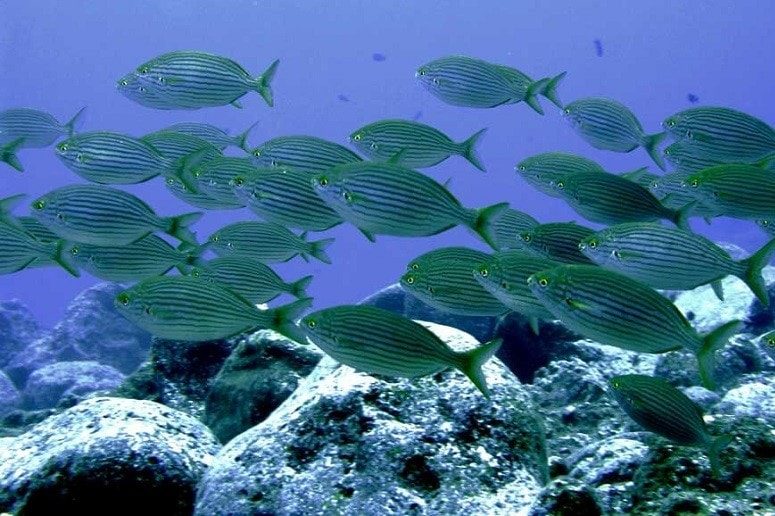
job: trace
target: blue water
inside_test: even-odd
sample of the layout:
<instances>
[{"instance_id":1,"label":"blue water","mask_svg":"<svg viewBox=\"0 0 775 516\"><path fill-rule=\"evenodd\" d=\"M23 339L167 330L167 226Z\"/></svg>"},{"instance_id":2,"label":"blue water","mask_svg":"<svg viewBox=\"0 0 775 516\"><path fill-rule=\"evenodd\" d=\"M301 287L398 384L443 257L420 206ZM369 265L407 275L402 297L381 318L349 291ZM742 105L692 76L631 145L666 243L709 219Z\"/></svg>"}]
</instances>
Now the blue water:
<instances>
[{"instance_id":1,"label":"blue water","mask_svg":"<svg viewBox=\"0 0 775 516\"><path fill-rule=\"evenodd\" d=\"M0 109L24 106L46 110L65 121L84 105L88 107L82 130L112 130L139 136L179 121L206 121L238 132L257 121L251 144L284 134L310 134L343 143L353 129L383 117L416 118L462 140L483 127L490 128L479 150L489 172L482 174L458 157L426 171L440 181L452 177L451 190L468 206L481 206L504 200L544 222L578 219L561 201L539 194L515 176L512 166L520 159L542 151L559 150L582 154L617 172L652 164L641 148L627 155L594 150L577 136L548 101L542 100L547 116L539 116L523 104L487 110L454 108L429 95L413 77L417 66L446 54L461 53L512 66L536 77L569 72L559 91L564 103L585 96L609 96L631 107L648 132L657 132L664 117L692 105L724 105L740 109L772 123L775 118L772 96L775 72L772 50L773 5L762 1L706 2L651 1L647 2L565 1L544 2L246 1L94 1L14 0L0 2ZM191 112L156 111L136 105L116 92L115 79L157 54L176 49L198 49L229 56L257 75L276 57L281 61L274 83L275 108L268 108L256 93L244 97L242 110L228 106ZM294 261L276 267L287 279L314 274L311 290L317 308L355 301L397 279L411 258L433 248L456 244L484 248L474 236L459 228L428 239L379 238L374 245L348 224L326 232L337 240L330 252L334 265ZM52 267L0 277L0 299L20 298L45 325L57 321L74 295L97 280L86 275L77 280ZM50 148L20 152L26 173L0 167L0 197L23 192L33 197L59 186L83 181L60 163ZM766 239L753 223L718 219L710 226L694 220L695 230L752 249ZM191 210L156 181L127 188L167 215ZM196 227L201 237L234 220L253 218L248 210L209 213Z\"/></svg>"}]
</instances>

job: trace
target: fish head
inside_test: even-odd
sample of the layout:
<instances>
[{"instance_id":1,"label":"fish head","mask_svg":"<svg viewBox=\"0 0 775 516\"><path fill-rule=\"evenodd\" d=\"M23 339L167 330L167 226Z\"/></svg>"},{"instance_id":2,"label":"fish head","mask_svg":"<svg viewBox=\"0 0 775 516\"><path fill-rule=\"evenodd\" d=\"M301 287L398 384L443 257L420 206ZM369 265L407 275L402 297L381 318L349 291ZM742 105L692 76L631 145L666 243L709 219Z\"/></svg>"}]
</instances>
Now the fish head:
<instances>
[{"instance_id":1,"label":"fish head","mask_svg":"<svg viewBox=\"0 0 775 516\"><path fill-rule=\"evenodd\" d=\"M528 277L527 284L533 294L543 303L548 306L563 302L568 303L572 302L573 298L572 284L567 276L566 271L568 266L560 266L540 271L539 271Z\"/></svg>"},{"instance_id":2,"label":"fish head","mask_svg":"<svg viewBox=\"0 0 775 516\"><path fill-rule=\"evenodd\" d=\"M775 235L775 219L760 219L756 221L757 225L770 234Z\"/></svg>"},{"instance_id":3,"label":"fish head","mask_svg":"<svg viewBox=\"0 0 775 516\"><path fill-rule=\"evenodd\" d=\"M153 320L156 316L154 307L143 298L140 284L133 287L117 294L114 300L114 304L117 310L126 318L133 322Z\"/></svg>"},{"instance_id":4,"label":"fish head","mask_svg":"<svg viewBox=\"0 0 775 516\"><path fill-rule=\"evenodd\" d=\"M509 292L513 289L513 285L506 281L503 268L497 259L489 259L477 265L473 270L474 279L484 288L489 291L497 290Z\"/></svg>"},{"instance_id":5,"label":"fish head","mask_svg":"<svg viewBox=\"0 0 775 516\"><path fill-rule=\"evenodd\" d=\"M422 300L424 298L434 299L437 293L433 280L428 273L420 268L415 270L408 270L400 279L400 283L403 288Z\"/></svg>"},{"instance_id":6,"label":"fish head","mask_svg":"<svg viewBox=\"0 0 775 516\"><path fill-rule=\"evenodd\" d=\"M562 115L565 120L573 127L575 128L583 125L583 113L574 102L567 105L563 108Z\"/></svg>"},{"instance_id":7,"label":"fish head","mask_svg":"<svg viewBox=\"0 0 775 516\"><path fill-rule=\"evenodd\" d=\"M354 194L348 187L346 179L342 177L327 172L316 175L311 179L313 188L318 196L333 209L342 215L353 212L353 205L356 201Z\"/></svg>"},{"instance_id":8,"label":"fish head","mask_svg":"<svg viewBox=\"0 0 775 516\"><path fill-rule=\"evenodd\" d=\"M775 331L771 331L763 336L762 338L762 342L763 342L772 349L775 349Z\"/></svg>"},{"instance_id":9,"label":"fish head","mask_svg":"<svg viewBox=\"0 0 775 516\"><path fill-rule=\"evenodd\" d=\"M516 173L520 176L530 185L543 193L550 195L556 195L556 184L565 175L557 172L548 170L542 166L540 162L532 158L528 158L516 164L515 169Z\"/></svg>"},{"instance_id":10,"label":"fish head","mask_svg":"<svg viewBox=\"0 0 775 516\"><path fill-rule=\"evenodd\" d=\"M662 128L674 137L683 139L684 137L688 137L687 132L691 134L691 131L688 129L684 112L680 112L666 118L662 123Z\"/></svg>"},{"instance_id":11,"label":"fish head","mask_svg":"<svg viewBox=\"0 0 775 516\"><path fill-rule=\"evenodd\" d=\"M548 251L548 249L540 235L538 228L532 228L523 231L517 234L515 248L519 249L533 256L545 256Z\"/></svg>"},{"instance_id":12,"label":"fish head","mask_svg":"<svg viewBox=\"0 0 775 516\"><path fill-rule=\"evenodd\" d=\"M616 399L618 403L622 405L624 409L636 409L639 403L637 389L633 389L629 388L628 375L614 376L609 381L611 388L611 392Z\"/></svg>"},{"instance_id":13,"label":"fish head","mask_svg":"<svg viewBox=\"0 0 775 516\"><path fill-rule=\"evenodd\" d=\"M355 147L368 155L370 155L379 149L379 143L371 132L366 128L362 128L350 134L348 138L350 143Z\"/></svg>"},{"instance_id":14,"label":"fish head","mask_svg":"<svg viewBox=\"0 0 775 516\"><path fill-rule=\"evenodd\" d=\"M271 156L271 149L269 145L263 145L253 149L250 153L250 158L253 163L259 166L267 167L272 166L277 166L272 164L274 159Z\"/></svg>"},{"instance_id":15,"label":"fish head","mask_svg":"<svg viewBox=\"0 0 775 516\"><path fill-rule=\"evenodd\" d=\"M672 164L677 167L681 164L684 153L684 149L680 142L676 142L664 148L663 154L666 160Z\"/></svg>"},{"instance_id":16,"label":"fish head","mask_svg":"<svg viewBox=\"0 0 775 516\"><path fill-rule=\"evenodd\" d=\"M98 265L97 257L84 246L74 243L69 247L69 254L75 262L84 267L93 267Z\"/></svg>"},{"instance_id":17,"label":"fish head","mask_svg":"<svg viewBox=\"0 0 775 516\"><path fill-rule=\"evenodd\" d=\"M247 203L252 201L256 201L260 199L260 192L257 184L244 174L239 174L230 179L228 183L236 197L241 201L239 202Z\"/></svg>"},{"instance_id":18,"label":"fish head","mask_svg":"<svg viewBox=\"0 0 775 516\"><path fill-rule=\"evenodd\" d=\"M418 68L415 74L415 76L423 86L430 90L437 90L442 84L442 79L438 69L432 64L426 64Z\"/></svg>"},{"instance_id":19,"label":"fish head","mask_svg":"<svg viewBox=\"0 0 775 516\"><path fill-rule=\"evenodd\" d=\"M55 150L56 155L69 167L77 167L78 165L87 161L87 151L81 146L76 138L69 138L56 145Z\"/></svg>"},{"instance_id":20,"label":"fish head","mask_svg":"<svg viewBox=\"0 0 775 516\"><path fill-rule=\"evenodd\" d=\"M599 265L604 265L614 259L617 259L620 255L619 250L610 232L604 230L599 232L589 235L581 240L578 245L579 251L592 261Z\"/></svg>"},{"instance_id":21,"label":"fish head","mask_svg":"<svg viewBox=\"0 0 775 516\"><path fill-rule=\"evenodd\" d=\"M335 346L339 344L339 335L337 331L336 319L333 313L328 310L320 310L320 311L309 314L301 319L299 326L305 335L316 344Z\"/></svg>"},{"instance_id":22,"label":"fish head","mask_svg":"<svg viewBox=\"0 0 775 516\"><path fill-rule=\"evenodd\" d=\"M212 234L204 245L208 248L215 250L217 254L228 253L237 249L234 241L230 238L228 234L219 231Z\"/></svg>"},{"instance_id":23,"label":"fish head","mask_svg":"<svg viewBox=\"0 0 775 516\"><path fill-rule=\"evenodd\" d=\"M31 214L39 221L49 228L54 227L67 227L68 222L66 213L61 207L56 195L45 195L38 198L31 203Z\"/></svg>"}]
</instances>

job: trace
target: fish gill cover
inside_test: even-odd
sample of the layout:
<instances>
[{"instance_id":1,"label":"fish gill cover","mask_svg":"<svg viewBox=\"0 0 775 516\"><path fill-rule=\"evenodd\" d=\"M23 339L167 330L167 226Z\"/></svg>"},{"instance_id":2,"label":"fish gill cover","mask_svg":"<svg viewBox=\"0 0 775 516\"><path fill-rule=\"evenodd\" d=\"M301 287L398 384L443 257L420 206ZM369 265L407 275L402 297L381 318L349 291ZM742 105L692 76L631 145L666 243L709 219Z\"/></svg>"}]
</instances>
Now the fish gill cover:
<instances>
[{"instance_id":1,"label":"fish gill cover","mask_svg":"<svg viewBox=\"0 0 775 516\"><path fill-rule=\"evenodd\" d=\"M419 378L457 369L489 403L500 385L489 385L483 368L505 344L498 337L461 352L406 315L348 301L309 313L315 280L333 274L327 266L341 259L348 263L340 282L357 281L365 265L341 234L358 232L388 257L405 242L415 257L392 278L429 309L470 317L523 317L535 335L552 319L584 338L647 356L688 352L708 393L718 388L717 360L745 322L731 317L699 330L662 290L690 290L707 285L724 301L723 278L740 277L765 310L771 302L763 272L775 252L775 239L766 242L748 258L732 257L717 241L698 235L694 220L736 219L738 231L761 230L771 239L775 208L775 130L762 117L717 103L651 115L614 99L610 83L584 89L565 68L498 53L447 53L415 59L413 70L395 68L393 54L371 53L383 80L424 89L423 103L397 117L393 108L342 131L338 139L325 138L297 122L298 131L279 131L264 122L272 109L288 117L287 105L302 101L311 106L325 97L299 99L283 90L282 74L304 64L265 44L248 60L224 55L202 43L201 48L159 49L112 76L104 70L90 72L93 80L115 87L113 103L131 103L134 116L155 121L152 132L125 134L121 125L93 123L84 131L81 105L68 105L69 120L61 121L43 110L11 105L0 106L0 171L18 185L37 163L36 152L57 155L70 182L46 190L22 203L24 194L3 187L0 203L0 275L52 268L77 277L81 272L126 285L111 297L117 314L160 339L174 339L181 347L269 329L301 344L312 343L339 363L376 377ZM731 433L712 434L698 405L668 381L645 375L624 375L611 378L609 393L638 426L682 445L707 451L713 479L723 476L719 455L732 441ZM503 126L488 130L486 117L469 128L462 121L494 110L520 120L543 117L544 124L566 123L565 146L547 151L525 134L503 134ZM642 167L626 173L610 173L605 153L636 154ZM236 135L210 114L220 110L245 110L256 123L240 122ZM497 144L513 160L508 187L488 164ZM371 95L342 78L338 107L347 110ZM176 211L149 195L148 185L163 185L190 208ZM488 202L471 201L454 182L475 175L475 189L492 193ZM437 235L450 231L476 248L436 245ZM297 258L306 262L304 274L280 275L273 269ZM451 130L433 122L450 112L460 113L460 123ZM433 167L451 161L459 170L451 177L434 175ZM552 220L553 205L586 221ZM548 209L525 209L524 196L536 196ZM611 60L600 39L593 39L595 55ZM91 108L89 113L98 123L105 116ZM772 349L771 332L760 340Z\"/></svg>"}]
</instances>

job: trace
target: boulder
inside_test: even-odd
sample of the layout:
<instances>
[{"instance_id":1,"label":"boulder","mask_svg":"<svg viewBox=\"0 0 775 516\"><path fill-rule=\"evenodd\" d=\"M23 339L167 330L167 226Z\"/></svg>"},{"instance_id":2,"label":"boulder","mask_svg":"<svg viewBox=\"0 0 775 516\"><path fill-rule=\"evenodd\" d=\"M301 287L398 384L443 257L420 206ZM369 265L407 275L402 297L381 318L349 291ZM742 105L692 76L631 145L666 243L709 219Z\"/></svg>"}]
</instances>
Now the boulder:
<instances>
[{"instance_id":1,"label":"boulder","mask_svg":"<svg viewBox=\"0 0 775 516\"><path fill-rule=\"evenodd\" d=\"M23 514L100 514L117 511L124 514L142 514L189 515L192 511L197 483L221 446L205 425L189 416L152 402L102 397L90 399L42 422L20 437L0 440L0 511Z\"/></svg>"},{"instance_id":2,"label":"boulder","mask_svg":"<svg viewBox=\"0 0 775 516\"><path fill-rule=\"evenodd\" d=\"M0 301L0 370L5 368L13 355L22 350L41 335L42 331L33 315L24 304L17 300Z\"/></svg>"},{"instance_id":3,"label":"boulder","mask_svg":"<svg viewBox=\"0 0 775 516\"><path fill-rule=\"evenodd\" d=\"M0 418L4 417L16 409L21 403L21 396L20 394L11 380L1 369L0 372Z\"/></svg>"},{"instance_id":4,"label":"boulder","mask_svg":"<svg viewBox=\"0 0 775 516\"><path fill-rule=\"evenodd\" d=\"M104 390L103 394L113 390L124 380L124 375L112 367L92 361L76 361L74 362L58 362L42 367L31 374L26 383L23 393L23 407L28 410L37 410L51 408L61 405L68 407L74 405L90 394Z\"/></svg>"},{"instance_id":5,"label":"boulder","mask_svg":"<svg viewBox=\"0 0 775 516\"><path fill-rule=\"evenodd\" d=\"M490 399L485 398L462 373L454 370L416 379L379 378L354 371L326 357L299 385L292 395L263 422L232 439L224 448L200 485L195 514L280 514L339 513L359 514L454 513L508 513L527 508L547 477L543 429L523 385L495 358L483 367L492 394ZM427 323L428 327L456 350L477 345L473 337L455 329Z\"/></svg>"}]
</instances>

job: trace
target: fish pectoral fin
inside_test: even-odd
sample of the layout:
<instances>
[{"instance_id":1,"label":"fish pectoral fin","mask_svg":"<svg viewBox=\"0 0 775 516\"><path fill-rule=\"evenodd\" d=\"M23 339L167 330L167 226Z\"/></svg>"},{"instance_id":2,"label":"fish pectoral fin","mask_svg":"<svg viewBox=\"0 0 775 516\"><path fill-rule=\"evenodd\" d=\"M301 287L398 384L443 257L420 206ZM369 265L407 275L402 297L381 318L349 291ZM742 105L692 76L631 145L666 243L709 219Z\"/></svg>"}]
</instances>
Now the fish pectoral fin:
<instances>
[{"instance_id":1,"label":"fish pectoral fin","mask_svg":"<svg viewBox=\"0 0 775 516\"><path fill-rule=\"evenodd\" d=\"M230 104L235 107L239 109L243 109L243 107L241 103L239 101L235 100L230 103Z\"/></svg>"},{"instance_id":2,"label":"fish pectoral fin","mask_svg":"<svg viewBox=\"0 0 775 516\"><path fill-rule=\"evenodd\" d=\"M568 307L575 310L590 310L591 308L590 306L578 300L571 298L565 298L565 302Z\"/></svg>"},{"instance_id":3,"label":"fish pectoral fin","mask_svg":"<svg viewBox=\"0 0 775 516\"><path fill-rule=\"evenodd\" d=\"M359 231L371 242L376 242L376 239L374 234L367 230L362 228L358 227Z\"/></svg>"}]
</instances>

